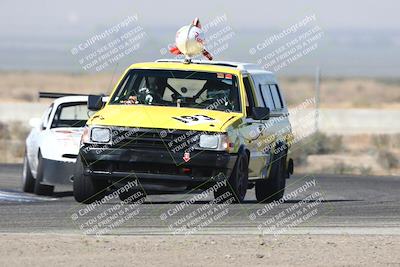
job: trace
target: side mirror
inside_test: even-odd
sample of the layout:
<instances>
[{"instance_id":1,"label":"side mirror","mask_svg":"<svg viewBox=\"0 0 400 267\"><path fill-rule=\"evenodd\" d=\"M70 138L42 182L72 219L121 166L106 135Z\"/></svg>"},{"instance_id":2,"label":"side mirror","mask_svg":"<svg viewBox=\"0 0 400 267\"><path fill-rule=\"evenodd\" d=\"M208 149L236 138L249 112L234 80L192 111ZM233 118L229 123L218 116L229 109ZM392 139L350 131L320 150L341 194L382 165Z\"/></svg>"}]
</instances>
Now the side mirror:
<instances>
[{"instance_id":1,"label":"side mirror","mask_svg":"<svg viewBox=\"0 0 400 267\"><path fill-rule=\"evenodd\" d=\"M252 110L251 115L252 113L252 118L256 120L268 120L270 115L270 109L267 107L253 107Z\"/></svg>"},{"instance_id":2,"label":"side mirror","mask_svg":"<svg viewBox=\"0 0 400 267\"><path fill-rule=\"evenodd\" d=\"M87 106L89 110L93 111L97 111L101 109L102 109L103 105L103 96L101 95L89 95L88 98Z\"/></svg>"},{"instance_id":3,"label":"side mirror","mask_svg":"<svg viewBox=\"0 0 400 267\"><path fill-rule=\"evenodd\" d=\"M29 125L33 128L40 128L42 123L41 119L39 118L31 118L29 121Z\"/></svg>"}]
</instances>

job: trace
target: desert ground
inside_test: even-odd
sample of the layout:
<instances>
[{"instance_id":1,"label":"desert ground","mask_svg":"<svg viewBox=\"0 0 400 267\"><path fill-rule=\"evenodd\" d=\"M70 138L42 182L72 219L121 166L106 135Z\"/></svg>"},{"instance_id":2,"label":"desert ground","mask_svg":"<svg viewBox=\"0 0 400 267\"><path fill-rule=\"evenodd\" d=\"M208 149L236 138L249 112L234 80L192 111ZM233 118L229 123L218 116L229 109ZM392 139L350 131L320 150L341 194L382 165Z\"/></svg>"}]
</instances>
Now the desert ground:
<instances>
[{"instance_id":1,"label":"desert ground","mask_svg":"<svg viewBox=\"0 0 400 267\"><path fill-rule=\"evenodd\" d=\"M400 236L348 235L301 235L263 236L251 235L239 236L211 235L188 236L107 236L95 237L78 235L38 234L0 234L0 265L17 266L42 266L46 265L57 266L63 266L67 264L71 266L130 266L134 265L147 266L161 265L166 266L322 266L400 266L400 255L395 252L400 250Z\"/></svg>"}]
</instances>

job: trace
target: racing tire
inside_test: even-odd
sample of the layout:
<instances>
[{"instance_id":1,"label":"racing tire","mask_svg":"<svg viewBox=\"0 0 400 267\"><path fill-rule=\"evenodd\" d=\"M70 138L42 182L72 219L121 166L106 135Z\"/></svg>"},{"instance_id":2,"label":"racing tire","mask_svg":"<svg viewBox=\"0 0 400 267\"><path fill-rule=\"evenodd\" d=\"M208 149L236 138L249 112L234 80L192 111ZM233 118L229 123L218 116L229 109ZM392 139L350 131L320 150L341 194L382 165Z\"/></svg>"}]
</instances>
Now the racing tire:
<instances>
[{"instance_id":1,"label":"racing tire","mask_svg":"<svg viewBox=\"0 0 400 267\"><path fill-rule=\"evenodd\" d=\"M234 198L233 203L241 203L244 201L248 186L248 168L249 160L246 152L238 153L238 157L234 167L225 187L222 187L214 191L214 198L216 199L223 196L225 193L229 192L228 197L224 197L221 201L226 202L232 198Z\"/></svg>"},{"instance_id":2,"label":"racing tire","mask_svg":"<svg viewBox=\"0 0 400 267\"><path fill-rule=\"evenodd\" d=\"M82 161L81 156L79 155L76 162L73 181L73 192L74 198L77 202L85 204L91 204L97 200L101 200L105 195L106 185L100 181L96 181L96 180L89 176L84 176L84 169Z\"/></svg>"},{"instance_id":3,"label":"racing tire","mask_svg":"<svg viewBox=\"0 0 400 267\"><path fill-rule=\"evenodd\" d=\"M31 171L28 160L27 156L25 153L23 164L22 183L22 188L23 192L29 193L33 193L34 191L35 183L35 179L32 174Z\"/></svg>"},{"instance_id":4,"label":"racing tire","mask_svg":"<svg viewBox=\"0 0 400 267\"><path fill-rule=\"evenodd\" d=\"M282 152L272 164L270 175L266 180L257 181L255 187L256 198L258 202L263 203L268 203L279 200L283 197L286 184L285 169L285 155L281 155L283 154Z\"/></svg>"},{"instance_id":5,"label":"racing tire","mask_svg":"<svg viewBox=\"0 0 400 267\"><path fill-rule=\"evenodd\" d=\"M54 186L42 184L43 176L44 172L43 159L41 154L39 151L38 159L37 176L35 180L34 191L35 194L38 195L46 196L50 196L53 194L54 190Z\"/></svg>"}]
</instances>

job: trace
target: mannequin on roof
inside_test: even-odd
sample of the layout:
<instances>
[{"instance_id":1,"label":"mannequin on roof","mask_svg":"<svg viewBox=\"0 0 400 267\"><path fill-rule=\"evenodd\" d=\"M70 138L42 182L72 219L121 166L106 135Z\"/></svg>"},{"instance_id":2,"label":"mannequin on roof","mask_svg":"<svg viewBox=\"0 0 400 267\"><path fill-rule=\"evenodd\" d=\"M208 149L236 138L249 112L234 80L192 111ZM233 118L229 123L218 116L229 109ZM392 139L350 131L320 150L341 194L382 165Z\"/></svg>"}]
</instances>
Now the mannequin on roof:
<instances>
[{"instance_id":1,"label":"mannequin on roof","mask_svg":"<svg viewBox=\"0 0 400 267\"><path fill-rule=\"evenodd\" d=\"M178 30L176 34L175 45L169 49L172 54L178 55L182 54L186 56L187 59L189 59L200 54L204 56L209 60L213 59L212 55L204 48L205 40L203 31L201 29L201 25L199 19L195 18L191 24L184 26Z\"/></svg>"}]
</instances>

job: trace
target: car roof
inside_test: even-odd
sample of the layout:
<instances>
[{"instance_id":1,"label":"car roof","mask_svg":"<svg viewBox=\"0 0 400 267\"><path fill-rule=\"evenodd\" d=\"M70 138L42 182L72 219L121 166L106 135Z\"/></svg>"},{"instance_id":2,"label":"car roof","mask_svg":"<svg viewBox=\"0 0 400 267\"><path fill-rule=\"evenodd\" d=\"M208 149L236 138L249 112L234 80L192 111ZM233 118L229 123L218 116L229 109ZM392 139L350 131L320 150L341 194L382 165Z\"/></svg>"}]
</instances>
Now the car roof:
<instances>
[{"instance_id":1,"label":"car roof","mask_svg":"<svg viewBox=\"0 0 400 267\"><path fill-rule=\"evenodd\" d=\"M262 67L256 64L252 63L239 62L227 61L222 61L196 60L192 60L190 64L196 64L207 65L220 66L237 69L242 70L261 70L265 71ZM182 63L185 61L178 59L159 59L155 61L158 62L173 62Z\"/></svg>"},{"instance_id":2,"label":"car roof","mask_svg":"<svg viewBox=\"0 0 400 267\"><path fill-rule=\"evenodd\" d=\"M264 70L261 66L253 63L248 63L228 61L213 61L197 60L193 60L189 63L187 63L183 60L177 59L159 59L154 62L148 62L132 64L129 69L139 68L160 69L170 69L204 71L226 72L231 73L257 73L261 73L268 74L272 76L274 75L272 72Z\"/></svg>"}]
</instances>

